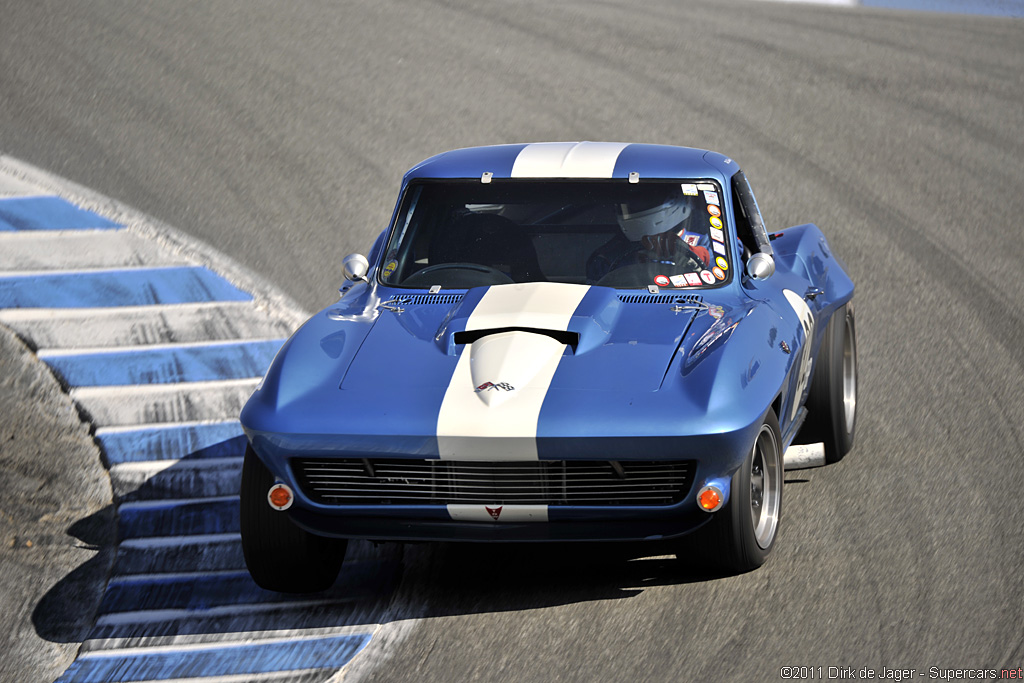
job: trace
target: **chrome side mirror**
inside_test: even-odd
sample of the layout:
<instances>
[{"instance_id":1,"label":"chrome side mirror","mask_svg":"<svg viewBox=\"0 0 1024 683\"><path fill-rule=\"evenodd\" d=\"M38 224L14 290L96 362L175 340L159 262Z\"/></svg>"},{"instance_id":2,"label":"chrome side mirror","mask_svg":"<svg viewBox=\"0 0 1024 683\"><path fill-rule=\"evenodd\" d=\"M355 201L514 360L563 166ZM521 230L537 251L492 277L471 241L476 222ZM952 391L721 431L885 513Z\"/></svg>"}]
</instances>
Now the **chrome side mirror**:
<instances>
[{"instance_id":1,"label":"chrome side mirror","mask_svg":"<svg viewBox=\"0 0 1024 683\"><path fill-rule=\"evenodd\" d=\"M343 259L343 274L346 280L355 281L367 281L366 275L369 268L369 264L367 258L361 254L354 253L347 256Z\"/></svg>"},{"instance_id":2,"label":"chrome side mirror","mask_svg":"<svg viewBox=\"0 0 1024 683\"><path fill-rule=\"evenodd\" d=\"M746 274L754 280L765 280L775 273L775 265L773 255L763 252L759 252L752 255L747 262L746 267Z\"/></svg>"}]
</instances>

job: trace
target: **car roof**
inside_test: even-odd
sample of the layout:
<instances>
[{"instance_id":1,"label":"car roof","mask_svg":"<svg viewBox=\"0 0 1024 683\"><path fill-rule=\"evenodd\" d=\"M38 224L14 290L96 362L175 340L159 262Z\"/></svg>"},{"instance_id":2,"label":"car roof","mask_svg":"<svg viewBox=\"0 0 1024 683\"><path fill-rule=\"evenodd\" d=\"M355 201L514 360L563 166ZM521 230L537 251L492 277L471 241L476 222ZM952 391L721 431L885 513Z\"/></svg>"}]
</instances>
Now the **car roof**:
<instances>
[{"instance_id":1,"label":"car roof","mask_svg":"<svg viewBox=\"0 0 1024 683\"><path fill-rule=\"evenodd\" d=\"M634 143L587 142L546 142L547 143L512 144L465 148L439 154L418 164L406 173L405 182L422 178L484 178L485 174L490 178L578 178L582 179L611 178L627 179L635 172L639 181L645 178L716 178L725 181L738 170L737 164L723 155L706 150L675 146Z\"/></svg>"}]
</instances>

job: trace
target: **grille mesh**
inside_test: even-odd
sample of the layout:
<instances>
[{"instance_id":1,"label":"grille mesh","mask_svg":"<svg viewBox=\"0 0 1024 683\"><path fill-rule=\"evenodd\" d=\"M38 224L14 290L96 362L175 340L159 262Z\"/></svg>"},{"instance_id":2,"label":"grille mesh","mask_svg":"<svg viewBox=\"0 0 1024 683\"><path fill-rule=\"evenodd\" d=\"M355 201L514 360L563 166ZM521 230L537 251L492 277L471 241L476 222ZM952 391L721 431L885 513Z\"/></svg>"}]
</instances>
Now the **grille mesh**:
<instances>
[{"instance_id":1,"label":"grille mesh","mask_svg":"<svg viewBox=\"0 0 1024 683\"><path fill-rule=\"evenodd\" d=\"M621 475L609 461L474 462L427 460L293 459L292 466L303 492L316 502L329 505L446 504L521 504L607 506L646 506L669 505L681 501L691 488L693 468L692 462L652 462L620 461Z\"/></svg>"}]
</instances>

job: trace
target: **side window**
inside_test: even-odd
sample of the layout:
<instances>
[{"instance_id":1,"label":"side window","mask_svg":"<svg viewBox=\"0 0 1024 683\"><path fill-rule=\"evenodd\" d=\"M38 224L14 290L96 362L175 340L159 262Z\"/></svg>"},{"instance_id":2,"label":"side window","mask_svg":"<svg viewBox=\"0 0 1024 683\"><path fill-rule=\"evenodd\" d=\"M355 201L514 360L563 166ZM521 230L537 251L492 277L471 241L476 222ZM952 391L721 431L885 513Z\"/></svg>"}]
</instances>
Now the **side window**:
<instances>
[{"instance_id":1,"label":"side window","mask_svg":"<svg viewBox=\"0 0 1024 683\"><path fill-rule=\"evenodd\" d=\"M732 178L731 185L735 216L738 236L744 248L744 261L753 253L761 251L771 252L770 244L757 203L746 177L742 171L738 171Z\"/></svg>"},{"instance_id":2,"label":"side window","mask_svg":"<svg viewBox=\"0 0 1024 683\"><path fill-rule=\"evenodd\" d=\"M740 200L736 185L736 176L734 176L732 182L732 189L733 213L735 218L737 229L737 233L743 248L743 261L747 260L751 253L755 252L757 248L756 242L754 240L749 220Z\"/></svg>"}]
</instances>

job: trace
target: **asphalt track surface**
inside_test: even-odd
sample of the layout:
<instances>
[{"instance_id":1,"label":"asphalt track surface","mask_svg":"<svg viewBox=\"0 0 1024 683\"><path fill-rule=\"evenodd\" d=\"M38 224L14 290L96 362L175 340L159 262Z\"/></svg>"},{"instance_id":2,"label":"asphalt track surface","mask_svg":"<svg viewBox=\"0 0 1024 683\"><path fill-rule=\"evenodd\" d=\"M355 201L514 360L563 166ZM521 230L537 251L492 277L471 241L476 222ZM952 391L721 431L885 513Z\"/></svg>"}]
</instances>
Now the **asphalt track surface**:
<instances>
[{"instance_id":1,"label":"asphalt track surface","mask_svg":"<svg viewBox=\"0 0 1024 683\"><path fill-rule=\"evenodd\" d=\"M387 623L345 678L375 681L526 680L778 680L783 666L898 668L1015 668L1024 665L1024 462L1024 341L1024 246L1019 232L1024 209L1024 21L1008 19L744 2L384 2L370 3L246 3L0 2L0 150L106 194L190 233L274 282L311 311L334 300L344 253L364 251L389 218L401 172L432 153L474 144L581 139L674 143L716 149L739 161L751 180L770 228L809 221L821 226L857 282L860 393L857 447L842 464L788 475L781 538L768 565L747 575L724 577L702 573L699 560L644 559L645 549L409 546Z\"/></svg>"}]
</instances>

